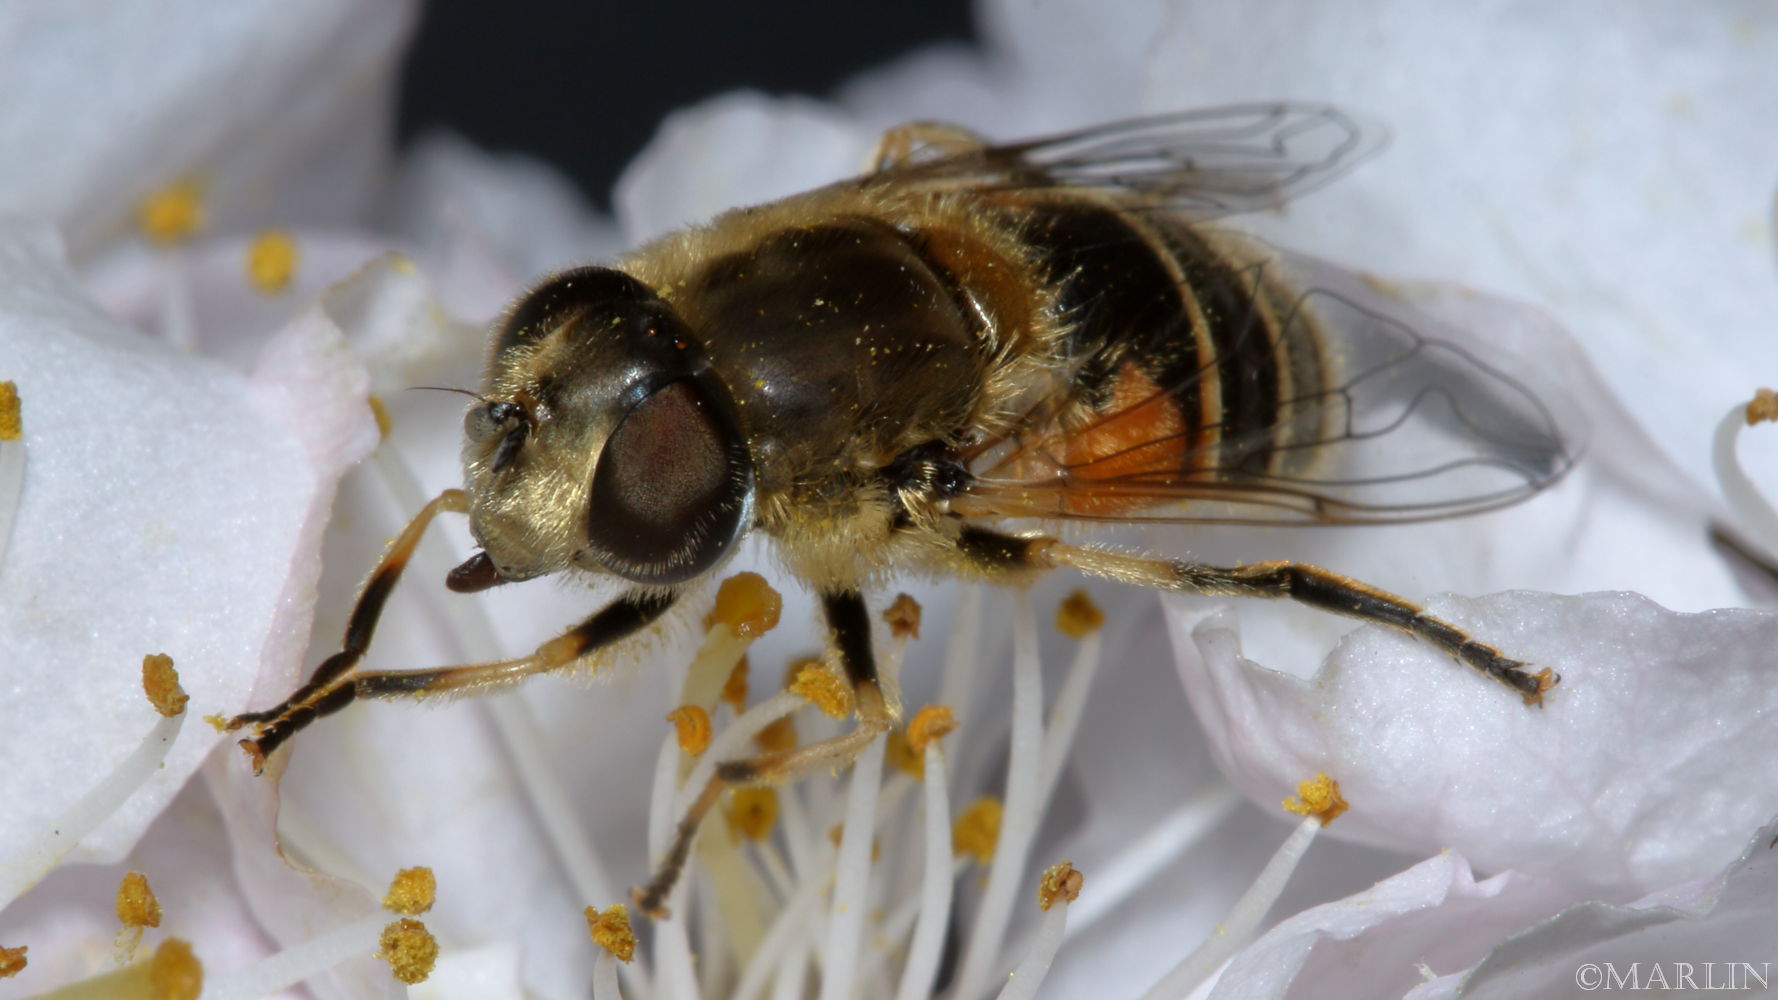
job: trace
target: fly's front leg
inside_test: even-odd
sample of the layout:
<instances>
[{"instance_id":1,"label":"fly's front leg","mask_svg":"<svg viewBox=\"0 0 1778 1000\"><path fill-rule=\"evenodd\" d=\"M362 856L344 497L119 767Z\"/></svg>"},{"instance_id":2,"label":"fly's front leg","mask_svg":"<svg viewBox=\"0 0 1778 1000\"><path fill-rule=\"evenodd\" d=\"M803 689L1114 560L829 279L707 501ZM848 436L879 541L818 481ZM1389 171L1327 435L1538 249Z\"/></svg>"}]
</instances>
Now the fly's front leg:
<instances>
[{"instance_id":1,"label":"fly's front leg","mask_svg":"<svg viewBox=\"0 0 1778 1000\"><path fill-rule=\"evenodd\" d=\"M853 689L858 720L855 730L805 746L720 763L676 828L669 850L648 885L631 893L638 908L656 919L669 915L664 903L682 875L701 822L727 789L738 787L781 784L825 766L840 768L852 763L874 739L891 729L896 716L882 691L873 649L868 611L862 595L853 589L821 595L824 609L843 668Z\"/></svg>"},{"instance_id":2,"label":"fly's front leg","mask_svg":"<svg viewBox=\"0 0 1778 1000\"><path fill-rule=\"evenodd\" d=\"M319 717L338 711L358 698L420 697L469 690L488 690L509 684L527 676L569 668L601 649L630 636L660 617L673 603L677 594L641 593L621 597L576 626L544 644L528 656L484 663L405 671L335 671L323 677L339 654L325 663L311 682L274 710L235 717L226 727L232 731L248 724L255 726L256 737L237 742L248 755L256 774L262 770L268 756L296 732Z\"/></svg>"},{"instance_id":3,"label":"fly's front leg","mask_svg":"<svg viewBox=\"0 0 1778 1000\"><path fill-rule=\"evenodd\" d=\"M1267 561L1224 569L1183 560L1169 560L1119 554L1074 546L1049 537L1019 537L976 528L964 528L957 543L962 555L983 571L1008 573L1055 567L1066 567L1131 584L1202 594L1291 599L1308 606L1394 627L1433 643L1450 655L1519 693L1528 705L1541 705L1543 696L1560 678L1547 668L1535 672L1452 624L1423 612L1417 605L1395 595L1317 566L1286 561Z\"/></svg>"}]
</instances>

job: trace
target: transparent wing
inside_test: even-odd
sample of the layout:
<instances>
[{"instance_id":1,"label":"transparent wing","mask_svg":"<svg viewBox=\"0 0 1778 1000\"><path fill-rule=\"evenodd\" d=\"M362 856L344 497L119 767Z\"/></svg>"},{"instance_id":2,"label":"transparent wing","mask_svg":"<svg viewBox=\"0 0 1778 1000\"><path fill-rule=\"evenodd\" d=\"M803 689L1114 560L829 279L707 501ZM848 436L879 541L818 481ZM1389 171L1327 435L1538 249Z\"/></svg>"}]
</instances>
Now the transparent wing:
<instances>
[{"instance_id":1,"label":"transparent wing","mask_svg":"<svg viewBox=\"0 0 1778 1000\"><path fill-rule=\"evenodd\" d=\"M1382 129L1361 126L1350 114L1328 105L1300 101L1222 106L1126 120L1077 131L1013 143L947 151L944 146L916 147L897 164L873 176L895 184L959 184L982 190L1027 190L1061 187L1117 192L1120 197L1201 220L1235 213L1269 209L1333 179L1381 145Z\"/></svg>"},{"instance_id":2,"label":"transparent wing","mask_svg":"<svg viewBox=\"0 0 1778 1000\"><path fill-rule=\"evenodd\" d=\"M1265 345L1235 343L1207 364L1164 382L1134 381L1143 391L1096 399L1076 372L1095 363L1092 357L1036 386L1005 432L975 444L965 455L976 480L952 508L966 516L1062 518L1070 520L1269 524L1354 524L1417 521L1475 513L1517 502L1556 482L1574 465L1585 437L1582 420L1562 407L1559 387L1540 386L1534 363L1503 355L1474 336L1416 311L1404 295L1310 258L1283 255L1267 248L1246 273L1258 311L1260 282L1292 292L1274 299L1274 314L1239 324L1243 337L1268 339ZM1322 378L1283 395L1270 422L1169 419L1166 408L1186 391L1255 377L1247 367L1255 356L1275 356L1312 351L1321 359ZM1543 334L1563 336L1552 324Z\"/></svg>"}]
</instances>

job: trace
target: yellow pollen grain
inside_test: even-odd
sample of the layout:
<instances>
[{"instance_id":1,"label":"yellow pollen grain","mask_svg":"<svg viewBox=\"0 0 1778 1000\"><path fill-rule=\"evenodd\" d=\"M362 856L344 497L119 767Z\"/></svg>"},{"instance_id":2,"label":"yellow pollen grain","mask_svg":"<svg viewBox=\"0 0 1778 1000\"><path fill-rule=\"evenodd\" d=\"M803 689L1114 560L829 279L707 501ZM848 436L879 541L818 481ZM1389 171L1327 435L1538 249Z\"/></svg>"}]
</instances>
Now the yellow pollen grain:
<instances>
[{"instance_id":1,"label":"yellow pollen grain","mask_svg":"<svg viewBox=\"0 0 1778 1000\"><path fill-rule=\"evenodd\" d=\"M161 906L152 891L145 875L133 871L126 874L121 881L115 899L115 913L125 927L139 928L160 926L162 915Z\"/></svg>"},{"instance_id":2,"label":"yellow pollen grain","mask_svg":"<svg viewBox=\"0 0 1778 1000\"><path fill-rule=\"evenodd\" d=\"M1751 425L1767 421L1778 421L1778 392L1768 388L1760 388L1746 407L1746 422Z\"/></svg>"},{"instance_id":3,"label":"yellow pollen grain","mask_svg":"<svg viewBox=\"0 0 1778 1000\"><path fill-rule=\"evenodd\" d=\"M172 182L144 198L137 206L136 219L139 228L150 241L165 246L185 240L201 229L206 220L202 197L202 184L196 177L188 176Z\"/></svg>"},{"instance_id":4,"label":"yellow pollen grain","mask_svg":"<svg viewBox=\"0 0 1778 1000\"><path fill-rule=\"evenodd\" d=\"M926 748L932 742L956 730L959 726L950 707L942 705L929 705L920 709L908 724L907 730L910 747L915 753L923 756Z\"/></svg>"},{"instance_id":5,"label":"yellow pollen grain","mask_svg":"<svg viewBox=\"0 0 1778 1000\"><path fill-rule=\"evenodd\" d=\"M1058 899L1069 904L1077 899L1084 881L1082 874L1067 861L1062 861L1046 869L1040 879L1037 895L1040 910L1048 911Z\"/></svg>"},{"instance_id":6,"label":"yellow pollen grain","mask_svg":"<svg viewBox=\"0 0 1778 1000\"><path fill-rule=\"evenodd\" d=\"M228 732L228 719L220 714L213 713L202 717L202 721L208 724L218 733Z\"/></svg>"},{"instance_id":7,"label":"yellow pollen grain","mask_svg":"<svg viewBox=\"0 0 1778 1000\"><path fill-rule=\"evenodd\" d=\"M889 625L893 637L918 639L921 624L922 608L916 600L906 593L901 593L882 616Z\"/></svg>"},{"instance_id":8,"label":"yellow pollen grain","mask_svg":"<svg viewBox=\"0 0 1778 1000\"><path fill-rule=\"evenodd\" d=\"M674 724L679 748L688 756L699 756L708 746L712 737L712 725L707 711L697 705L683 705L666 714L665 720Z\"/></svg>"},{"instance_id":9,"label":"yellow pollen grain","mask_svg":"<svg viewBox=\"0 0 1778 1000\"><path fill-rule=\"evenodd\" d=\"M16 975L28 965L26 955L29 946L7 947L0 946L0 979L9 978Z\"/></svg>"},{"instance_id":10,"label":"yellow pollen grain","mask_svg":"<svg viewBox=\"0 0 1778 1000\"><path fill-rule=\"evenodd\" d=\"M435 904L437 887L435 875L429 867L417 866L402 869L396 873L382 902L384 909L405 916L417 916L428 911Z\"/></svg>"},{"instance_id":11,"label":"yellow pollen grain","mask_svg":"<svg viewBox=\"0 0 1778 1000\"><path fill-rule=\"evenodd\" d=\"M735 638L754 639L778 625L782 608L782 597L758 573L744 572L728 578L720 585L714 606L706 621L706 627L722 624L727 626Z\"/></svg>"},{"instance_id":12,"label":"yellow pollen grain","mask_svg":"<svg viewBox=\"0 0 1778 1000\"><path fill-rule=\"evenodd\" d=\"M807 665L798 671L789 689L794 693L806 699L827 715L836 719L845 719L853 710L853 695L843 681L832 672L819 665Z\"/></svg>"},{"instance_id":13,"label":"yellow pollen grain","mask_svg":"<svg viewBox=\"0 0 1778 1000\"><path fill-rule=\"evenodd\" d=\"M768 787L737 788L732 794L730 804L725 813L726 824L739 836L756 841L765 839L774 827L778 813L778 797L775 789Z\"/></svg>"},{"instance_id":14,"label":"yellow pollen grain","mask_svg":"<svg viewBox=\"0 0 1778 1000\"><path fill-rule=\"evenodd\" d=\"M1084 589L1076 589L1060 604L1056 617L1056 627L1065 635L1074 639L1082 639L1096 631L1103 625L1105 618L1103 611L1099 608Z\"/></svg>"},{"instance_id":15,"label":"yellow pollen grain","mask_svg":"<svg viewBox=\"0 0 1778 1000\"><path fill-rule=\"evenodd\" d=\"M0 441L17 441L22 439L22 418L21 405L16 383L11 381L0 381Z\"/></svg>"},{"instance_id":16,"label":"yellow pollen grain","mask_svg":"<svg viewBox=\"0 0 1778 1000\"><path fill-rule=\"evenodd\" d=\"M263 295L275 295L287 289L295 276L300 259L299 248L294 238L286 230L269 228L256 235L248 245L245 260L246 275L250 284Z\"/></svg>"},{"instance_id":17,"label":"yellow pollen grain","mask_svg":"<svg viewBox=\"0 0 1778 1000\"><path fill-rule=\"evenodd\" d=\"M386 441L392 430L392 419L382 399L377 394L371 394L368 398L368 402L371 409L379 431L379 441Z\"/></svg>"},{"instance_id":18,"label":"yellow pollen grain","mask_svg":"<svg viewBox=\"0 0 1778 1000\"><path fill-rule=\"evenodd\" d=\"M611 906L601 912L590 906L584 911L591 940L626 964L632 960L637 942L629 919L627 906L620 903Z\"/></svg>"},{"instance_id":19,"label":"yellow pollen grain","mask_svg":"<svg viewBox=\"0 0 1778 1000\"><path fill-rule=\"evenodd\" d=\"M924 780L924 756L913 750L907 732L899 727L890 731L886 739L885 754L886 761L893 767L917 780Z\"/></svg>"},{"instance_id":20,"label":"yellow pollen grain","mask_svg":"<svg viewBox=\"0 0 1778 1000\"><path fill-rule=\"evenodd\" d=\"M171 657L164 654L150 654L145 656L142 665L142 677L144 690L148 700L158 713L165 717L176 716L183 712L190 697L182 689Z\"/></svg>"},{"instance_id":21,"label":"yellow pollen grain","mask_svg":"<svg viewBox=\"0 0 1778 1000\"><path fill-rule=\"evenodd\" d=\"M746 706L749 691L750 662L744 654L734 666L719 695L719 701L732 705L738 712Z\"/></svg>"},{"instance_id":22,"label":"yellow pollen grain","mask_svg":"<svg viewBox=\"0 0 1778 1000\"><path fill-rule=\"evenodd\" d=\"M149 976L151 996L158 1000L197 1000L203 989L203 966L188 942L177 938L169 938L161 943L150 960Z\"/></svg>"},{"instance_id":23,"label":"yellow pollen grain","mask_svg":"<svg viewBox=\"0 0 1778 1000\"><path fill-rule=\"evenodd\" d=\"M1324 826L1348 809L1348 804L1342 797L1338 783L1323 772L1317 774L1312 779L1299 783L1297 796L1283 801L1283 808L1298 815L1318 817Z\"/></svg>"},{"instance_id":24,"label":"yellow pollen grain","mask_svg":"<svg viewBox=\"0 0 1778 1000\"><path fill-rule=\"evenodd\" d=\"M953 847L956 854L973 856L977 864L985 866L992 860L1001 827L1003 808L1001 801L992 797L982 797L970 804L957 819L953 827Z\"/></svg>"},{"instance_id":25,"label":"yellow pollen grain","mask_svg":"<svg viewBox=\"0 0 1778 1000\"><path fill-rule=\"evenodd\" d=\"M437 941L422 922L409 918L404 918L386 925L380 936L378 957L388 963L395 978L409 986L425 981L433 970L439 951Z\"/></svg>"},{"instance_id":26,"label":"yellow pollen grain","mask_svg":"<svg viewBox=\"0 0 1778 1000\"><path fill-rule=\"evenodd\" d=\"M797 746L798 739L793 718L784 716L762 728L755 737L755 743L763 752L774 752L792 749Z\"/></svg>"}]
</instances>

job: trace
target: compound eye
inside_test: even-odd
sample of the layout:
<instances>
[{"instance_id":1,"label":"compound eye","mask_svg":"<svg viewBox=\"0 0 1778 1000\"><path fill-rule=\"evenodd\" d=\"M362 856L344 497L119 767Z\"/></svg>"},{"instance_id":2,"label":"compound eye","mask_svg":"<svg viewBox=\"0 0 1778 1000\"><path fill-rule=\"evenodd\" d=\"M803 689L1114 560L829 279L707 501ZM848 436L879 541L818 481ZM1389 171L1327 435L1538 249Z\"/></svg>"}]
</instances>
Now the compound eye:
<instances>
[{"instance_id":1,"label":"compound eye","mask_svg":"<svg viewBox=\"0 0 1778 1000\"><path fill-rule=\"evenodd\" d=\"M639 583L670 584L690 579L715 565L741 533L752 490L751 462L737 430L693 378L671 382L648 396L625 416L605 444L593 476L589 513L589 538L601 561L609 570Z\"/></svg>"}]
</instances>

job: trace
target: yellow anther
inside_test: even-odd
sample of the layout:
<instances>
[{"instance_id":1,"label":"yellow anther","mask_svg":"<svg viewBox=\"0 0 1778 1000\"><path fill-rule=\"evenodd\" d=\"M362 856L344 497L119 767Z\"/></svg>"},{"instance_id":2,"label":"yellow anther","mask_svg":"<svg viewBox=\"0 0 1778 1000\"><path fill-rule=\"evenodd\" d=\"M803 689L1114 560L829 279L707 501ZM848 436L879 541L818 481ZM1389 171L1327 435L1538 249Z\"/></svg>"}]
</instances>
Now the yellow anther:
<instances>
[{"instance_id":1,"label":"yellow anther","mask_svg":"<svg viewBox=\"0 0 1778 1000\"><path fill-rule=\"evenodd\" d=\"M853 705L852 692L840 678L824 667L817 665L808 665L798 670L789 689L794 693L808 700L825 714L836 719L843 719L852 713Z\"/></svg>"},{"instance_id":2,"label":"yellow anther","mask_svg":"<svg viewBox=\"0 0 1778 1000\"><path fill-rule=\"evenodd\" d=\"M916 600L906 593L901 593L885 612L883 617L890 627L892 636L896 638L905 638L918 639L921 622L922 608Z\"/></svg>"},{"instance_id":3,"label":"yellow anther","mask_svg":"<svg viewBox=\"0 0 1778 1000\"><path fill-rule=\"evenodd\" d=\"M956 730L959 726L951 709L943 705L929 705L920 709L908 724L907 731L910 748L915 753L923 756L926 748L932 742Z\"/></svg>"},{"instance_id":4,"label":"yellow anther","mask_svg":"<svg viewBox=\"0 0 1778 1000\"><path fill-rule=\"evenodd\" d=\"M778 719L762 728L755 737L755 743L763 752L774 752L792 749L797 746L798 740L793 718L786 716Z\"/></svg>"},{"instance_id":5,"label":"yellow anther","mask_svg":"<svg viewBox=\"0 0 1778 1000\"><path fill-rule=\"evenodd\" d=\"M674 723L679 749L688 756L699 756L709 745L712 735L712 725L708 714L701 706L685 705L677 708L667 714L666 721Z\"/></svg>"},{"instance_id":6,"label":"yellow anther","mask_svg":"<svg viewBox=\"0 0 1778 1000\"><path fill-rule=\"evenodd\" d=\"M1071 866L1071 862L1063 861L1051 866L1045 870L1040 879L1037 896L1040 910L1047 912L1058 899L1070 904L1077 899L1084 881L1082 874Z\"/></svg>"},{"instance_id":7,"label":"yellow anther","mask_svg":"<svg viewBox=\"0 0 1778 1000\"><path fill-rule=\"evenodd\" d=\"M727 626L736 638L754 639L778 625L782 609L782 598L758 573L744 572L728 578L720 585L714 606L706 621L706 627L722 624Z\"/></svg>"},{"instance_id":8,"label":"yellow anther","mask_svg":"<svg viewBox=\"0 0 1778 1000\"><path fill-rule=\"evenodd\" d=\"M409 986L425 981L433 970L439 953L437 941L421 921L409 918L403 918L385 926L380 936L378 957L388 963L395 978Z\"/></svg>"},{"instance_id":9,"label":"yellow anther","mask_svg":"<svg viewBox=\"0 0 1778 1000\"><path fill-rule=\"evenodd\" d=\"M399 870L392 880L382 903L385 909L404 916L417 916L426 912L434 905L436 898L436 879L432 870L424 865Z\"/></svg>"},{"instance_id":10,"label":"yellow anther","mask_svg":"<svg viewBox=\"0 0 1778 1000\"><path fill-rule=\"evenodd\" d=\"M1003 812L1002 802L992 797L982 797L970 804L958 818L953 827L953 847L956 854L973 856L977 864L985 866L993 857L1000 830Z\"/></svg>"},{"instance_id":11,"label":"yellow anther","mask_svg":"<svg viewBox=\"0 0 1778 1000\"><path fill-rule=\"evenodd\" d=\"M739 836L756 841L765 839L774 827L778 812L778 799L776 790L769 787L737 788L731 795L730 804L724 815L730 828Z\"/></svg>"},{"instance_id":12,"label":"yellow anther","mask_svg":"<svg viewBox=\"0 0 1778 1000\"><path fill-rule=\"evenodd\" d=\"M203 989L203 966L188 942L177 938L169 938L160 943L150 961L149 975L151 996L158 1000L197 1000Z\"/></svg>"},{"instance_id":13,"label":"yellow anther","mask_svg":"<svg viewBox=\"0 0 1778 1000\"><path fill-rule=\"evenodd\" d=\"M183 712L190 697L182 689L171 658L164 654L151 654L144 657L142 668L143 687L148 700L158 713L165 717L175 716Z\"/></svg>"},{"instance_id":14,"label":"yellow anther","mask_svg":"<svg viewBox=\"0 0 1778 1000\"><path fill-rule=\"evenodd\" d=\"M28 965L26 955L29 946L20 946L12 948L0 946L0 979L9 978L16 975Z\"/></svg>"},{"instance_id":15,"label":"yellow anther","mask_svg":"<svg viewBox=\"0 0 1778 1000\"><path fill-rule=\"evenodd\" d=\"M1077 640L1095 632L1103 625L1105 618L1103 611L1099 608L1084 589L1077 589L1067 596L1057 609L1056 626L1064 635Z\"/></svg>"},{"instance_id":16,"label":"yellow anther","mask_svg":"<svg viewBox=\"0 0 1778 1000\"><path fill-rule=\"evenodd\" d=\"M262 294L275 295L288 288L297 270L300 255L297 243L287 231L273 228L260 231L248 245L245 262L246 272L250 284Z\"/></svg>"},{"instance_id":17,"label":"yellow anther","mask_svg":"<svg viewBox=\"0 0 1778 1000\"><path fill-rule=\"evenodd\" d=\"M377 394L371 394L367 399L379 431L379 441L386 441L392 430L392 419L382 399Z\"/></svg>"},{"instance_id":18,"label":"yellow anther","mask_svg":"<svg viewBox=\"0 0 1778 1000\"><path fill-rule=\"evenodd\" d=\"M636 941L629 919L627 906L620 903L611 906L601 912L590 906L584 911L591 939L622 962L629 963L633 957Z\"/></svg>"},{"instance_id":19,"label":"yellow anther","mask_svg":"<svg viewBox=\"0 0 1778 1000\"><path fill-rule=\"evenodd\" d=\"M893 767L917 780L924 780L924 757L912 749L907 732L899 727L889 732L886 739L885 754L886 761Z\"/></svg>"},{"instance_id":20,"label":"yellow anther","mask_svg":"<svg viewBox=\"0 0 1778 1000\"><path fill-rule=\"evenodd\" d=\"M738 712L746 706L749 691L749 680L750 666L748 658L744 655L736 662L719 695L719 700L732 705Z\"/></svg>"},{"instance_id":21,"label":"yellow anther","mask_svg":"<svg viewBox=\"0 0 1778 1000\"><path fill-rule=\"evenodd\" d=\"M1760 388L1746 407L1746 422L1751 425L1766 421L1778 421L1778 393L1769 388Z\"/></svg>"},{"instance_id":22,"label":"yellow anther","mask_svg":"<svg viewBox=\"0 0 1778 1000\"><path fill-rule=\"evenodd\" d=\"M16 441L22 439L22 422L21 405L16 383L9 381L0 381L0 441Z\"/></svg>"},{"instance_id":23,"label":"yellow anther","mask_svg":"<svg viewBox=\"0 0 1778 1000\"><path fill-rule=\"evenodd\" d=\"M160 927L162 915L160 904L154 895L145 876L139 872L129 872L122 878L115 900L116 915L126 928Z\"/></svg>"},{"instance_id":24,"label":"yellow anther","mask_svg":"<svg viewBox=\"0 0 1778 1000\"><path fill-rule=\"evenodd\" d=\"M1284 800L1283 806L1287 811L1304 816L1317 816L1325 826L1345 811L1349 805L1342 797L1338 783L1323 772L1308 780L1298 784L1298 796Z\"/></svg>"},{"instance_id":25,"label":"yellow anther","mask_svg":"<svg viewBox=\"0 0 1778 1000\"><path fill-rule=\"evenodd\" d=\"M137 222L144 235L157 244L170 245L188 238L201 229L205 222L205 214L202 198L202 184L197 178L188 176L175 181L144 198L137 206Z\"/></svg>"}]
</instances>

